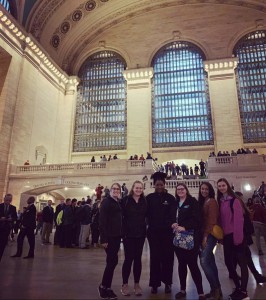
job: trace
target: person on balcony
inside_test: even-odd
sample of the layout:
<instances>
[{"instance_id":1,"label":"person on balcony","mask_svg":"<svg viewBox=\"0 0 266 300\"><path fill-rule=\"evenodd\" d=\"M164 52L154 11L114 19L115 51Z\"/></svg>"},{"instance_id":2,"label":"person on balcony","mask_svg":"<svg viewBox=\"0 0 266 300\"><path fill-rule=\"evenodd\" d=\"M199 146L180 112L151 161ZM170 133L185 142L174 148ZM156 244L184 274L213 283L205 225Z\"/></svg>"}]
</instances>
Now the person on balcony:
<instances>
[{"instance_id":1,"label":"person on balcony","mask_svg":"<svg viewBox=\"0 0 266 300\"><path fill-rule=\"evenodd\" d=\"M140 157L139 156L139 160L140 160L144 161L145 159L142 153Z\"/></svg>"}]
</instances>

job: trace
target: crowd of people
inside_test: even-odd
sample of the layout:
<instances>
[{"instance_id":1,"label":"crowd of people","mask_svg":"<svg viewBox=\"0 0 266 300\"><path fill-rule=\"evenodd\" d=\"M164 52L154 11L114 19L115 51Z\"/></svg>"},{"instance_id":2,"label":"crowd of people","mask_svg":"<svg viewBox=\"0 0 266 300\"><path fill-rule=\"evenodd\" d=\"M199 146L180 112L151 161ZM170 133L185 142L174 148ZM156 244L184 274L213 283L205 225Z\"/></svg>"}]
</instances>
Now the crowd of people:
<instances>
[{"instance_id":1,"label":"crowd of people","mask_svg":"<svg viewBox=\"0 0 266 300\"><path fill-rule=\"evenodd\" d=\"M159 171L165 173L167 179L171 179L173 180L180 176L184 178L193 178L205 177L207 172L206 167L206 162L204 162L201 158L201 160L198 164L194 164L194 167L190 167L184 163L183 162L180 166L179 164L175 164L174 161L170 162L168 162L164 165L160 165L159 167Z\"/></svg>"},{"instance_id":2,"label":"crowd of people","mask_svg":"<svg viewBox=\"0 0 266 300\"><path fill-rule=\"evenodd\" d=\"M142 295L141 281L142 265L141 261L143 248L146 237L149 243L150 255L150 275L149 284L152 294L157 294L160 286L164 283L164 294L171 293L174 263L174 254L177 258L180 289L175 295L175 299L184 299L187 292L187 272L189 268L200 299L223 299L223 285L220 281L213 251L218 242L222 242L224 251L224 262L235 285L235 289L230 295L230 299L236 300L247 299L248 268L251 271L257 283L266 283L266 277L259 273L254 265L249 247L252 242L253 227L251 222L252 218L257 242L256 232L262 230L261 223L266 224L266 208L262 207L261 197L254 197L252 205L245 205L242 193L234 191L226 179L222 178L217 181L217 198L213 187L208 181L204 182L199 186L198 199L192 197L185 183L177 183L174 196L167 192L165 188L166 173L157 172L152 175L155 191L145 197L143 182L135 180L129 192L125 184L113 183L110 188L105 188L100 184L95 188L97 200L93 204L89 196L81 201L74 199L63 200L54 210L52 206L52 200L48 202L42 213L42 227L41 240L44 245L51 243L50 236L54 222L56 226L54 238L54 244L63 247L71 248L76 246L82 249L88 249L88 239L91 235L90 243L94 248L100 243L106 253L106 263L101 282L98 288L99 294L102 299L118 299L111 287L115 269L118 263L118 254L122 240L124 247L124 258L121 277L121 293L128 297L132 292L129 287L129 280L133 264L134 295L138 296ZM23 252L23 241L27 236L30 248L25 260L34 258L36 226L36 210L34 197L29 197L25 208L20 218L20 228L17 240L17 251L11 258L21 257ZM0 259L1 259L13 224L17 221L16 207L11 204L12 194L7 194L4 199L4 203L0 204ZM192 249L173 245L173 240L178 236L187 232L191 233L193 244ZM204 272L210 286L210 293L205 293L203 289L202 278ZM223 236L218 238L214 233L214 228L217 224L222 228ZM263 184L263 194L258 194L266 198L266 189ZM238 264L240 268L240 275L235 271Z\"/></svg>"},{"instance_id":3,"label":"crowd of people","mask_svg":"<svg viewBox=\"0 0 266 300\"><path fill-rule=\"evenodd\" d=\"M129 158L129 160L141 160L143 161L149 159L153 159L153 156L152 158L151 153L147 152L146 159L142 153L139 157L136 153L135 155L131 155Z\"/></svg>"},{"instance_id":4,"label":"crowd of people","mask_svg":"<svg viewBox=\"0 0 266 300\"><path fill-rule=\"evenodd\" d=\"M248 148L239 148L237 151L233 150L231 150L230 154L229 151L218 151L217 155L216 156L215 152L210 152L209 157L214 157L218 156L216 157L225 156L236 156L242 154L258 154L257 150L255 148L252 150L251 150Z\"/></svg>"},{"instance_id":5,"label":"crowd of people","mask_svg":"<svg viewBox=\"0 0 266 300\"><path fill-rule=\"evenodd\" d=\"M118 157L116 153L115 155L111 156L113 155L109 155L107 159L106 155L104 155L100 156L99 161L100 162L109 161L118 159ZM95 156L92 156L91 161L92 162L97 162Z\"/></svg>"}]
</instances>

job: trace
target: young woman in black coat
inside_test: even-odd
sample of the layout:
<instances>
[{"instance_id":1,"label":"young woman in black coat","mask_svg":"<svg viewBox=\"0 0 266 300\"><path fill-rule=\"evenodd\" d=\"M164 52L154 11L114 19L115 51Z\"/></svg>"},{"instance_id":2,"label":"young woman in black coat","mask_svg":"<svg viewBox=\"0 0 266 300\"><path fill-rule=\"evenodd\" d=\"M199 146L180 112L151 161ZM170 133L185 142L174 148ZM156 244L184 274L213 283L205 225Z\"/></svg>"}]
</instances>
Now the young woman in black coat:
<instances>
[{"instance_id":1,"label":"young woman in black coat","mask_svg":"<svg viewBox=\"0 0 266 300\"><path fill-rule=\"evenodd\" d=\"M139 284L142 269L142 265L141 258L144 244L146 236L146 225L147 203L143 191L144 189L142 181L135 181L132 186L131 190L128 196L124 197L121 202L123 213L123 239L125 259L123 264L122 271L123 284L122 286L121 293L126 296L130 296L130 292L128 284L128 280L130 275L132 265L133 263L134 288L134 292L136 296L142 295L142 290Z\"/></svg>"},{"instance_id":2,"label":"young woman in black coat","mask_svg":"<svg viewBox=\"0 0 266 300\"><path fill-rule=\"evenodd\" d=\"M201 239L200 216L200 211L198 202L195 198L191 196L186 185L182 183L179 183L176 188L177 211L176 218L176 223L172 224L172 227L175 232L179 232L189 230L194 230L194 247L192 250L188 250L181 248L175 247L175 251L178 261L178 270L180 282L180 291L175 296L176 299L180 299L185 298L186 294L187 267L189 267L192 277L197 289L199 295L199 299L205 299L202 283L202 277L197 261L199 253L200 243Z\"/></svg>"},{"instance_id":3,"label":"young woman in black coat","mask_svg":"<svg viewBox=\"0 0 266 300\"><path fill-rule=\"evenodd\" d=\"M103 276L101 284L98 288L99 294L102 299L117 299L117 295L113 291L111 288L114 270L118 263L118 252L120 248L121 239L122 235L122 222L123 224L122 209L120 204L121 190L121 186L117 183L113 183L111 187L110 196L104 199L103 200L100 209L99 225L100 231L100 241L105 250L106 254L106 265Z\"/></svg>"},{"instance_id":4,"label":"young woman in black coat","mask_svg":"<svg viewBox=\"0 0 266 300\"><path fill-rule=\"evenodd\" d=\"M149 286L151 286L151 293L156 294L159 286L161 286L162 281L165 285L165 294L171 293L174 258L174 252L173 239L174 235L171 226L175 221L176 211L176 201L173 195L169 194L165 188L165 180L166 174L161 172L157 172L152 175L155 189L155 192L148 195L146 198L148 206L147 218L148 224L147 236L150 249L150 277Z\"/></svg>"}]
</instances>

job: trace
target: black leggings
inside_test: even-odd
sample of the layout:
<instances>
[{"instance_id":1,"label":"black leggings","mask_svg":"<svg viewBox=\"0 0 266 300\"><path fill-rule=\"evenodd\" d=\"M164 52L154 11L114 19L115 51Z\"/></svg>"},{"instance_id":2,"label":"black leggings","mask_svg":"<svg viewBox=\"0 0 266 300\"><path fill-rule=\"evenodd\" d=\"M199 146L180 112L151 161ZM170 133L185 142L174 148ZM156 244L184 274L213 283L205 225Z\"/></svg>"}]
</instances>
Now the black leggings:
<instances>
[{"instance_id":1,"label":"black leggings","mask_svg":"<svg viewBox=\"0 0 266 300\"><path fill-rule=\"evenodd\" d=\"M139 283L140 277L141 276L142 264L141 259L145 238L143 237L139 238L125 238L123 239L125 258L122 269L123 284L127 284L130 275L132 264L133 262L133 269L134 281L135 283Z\"/></svg>"},{"instance_id":2,"label":"black leggings","mask_svg":"<svg viewBox=\"0 0 266 300\"><path fill-rule=\"evenodd\" d=\"M179 248L175 248L175 252L178 260L178 268L180 283L180 289L185 291L186 290L187 268L188 267L189 267L191 274L192 277L197 289L198 295L203 294L202 277L197 261L199 252L198 248L191 250L187 250Z\"/></svg>"},{"instance_id":3,"label":"black leggings","mask_svg":"<svg viewBox=\"0 0 266 300\"><path fill-rule=\"evenodd\" d=\"M246 256L247 246L245 242L237 246L234 245L233 238L233 234L229 234L224 236L223 244L224 248L224 253L225 263L233 280L236 287L237 288L242 288L240 289L245 290L247 289L248 277L248 265ZM241 272L241 284L240 286L238 275L237 276L235 261L236 261L240 268Z\"/></svg>"},{"instance_id":4,"label":"black leggings","mask_svg":"<svg viewBox=\"0 0 266 300\"><path fill-rule=\"evenodd\" d=\"M108 240L108 245L106 249L105 248L106 256L106 265L103 276L102 281L102 285L106 288L111 288L111 286L113 278L114 271L118 262L118 252L120 248L121 237L109 237Z\"/></svg>"}]
</instances>

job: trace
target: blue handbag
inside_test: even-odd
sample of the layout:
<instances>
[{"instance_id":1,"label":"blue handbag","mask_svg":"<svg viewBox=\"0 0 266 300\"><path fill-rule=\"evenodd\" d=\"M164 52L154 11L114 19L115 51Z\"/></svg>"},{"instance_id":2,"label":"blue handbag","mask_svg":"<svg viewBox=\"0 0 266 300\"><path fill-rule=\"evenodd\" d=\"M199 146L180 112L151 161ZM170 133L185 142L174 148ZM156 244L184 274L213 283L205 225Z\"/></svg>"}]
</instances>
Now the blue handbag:
<instances>
[{"instance_id":1,"label":"blue handbag","mask_svg":"<svg viewBox=\"0 0 266 300\"><path fill-rule=\"evenodd\" d=\"M187 250L190 250L194 248L194 231L193 229L191 230L184 231L178 232L176 232L173 241L174 246Z\"/></svg>"}]
</instances>

